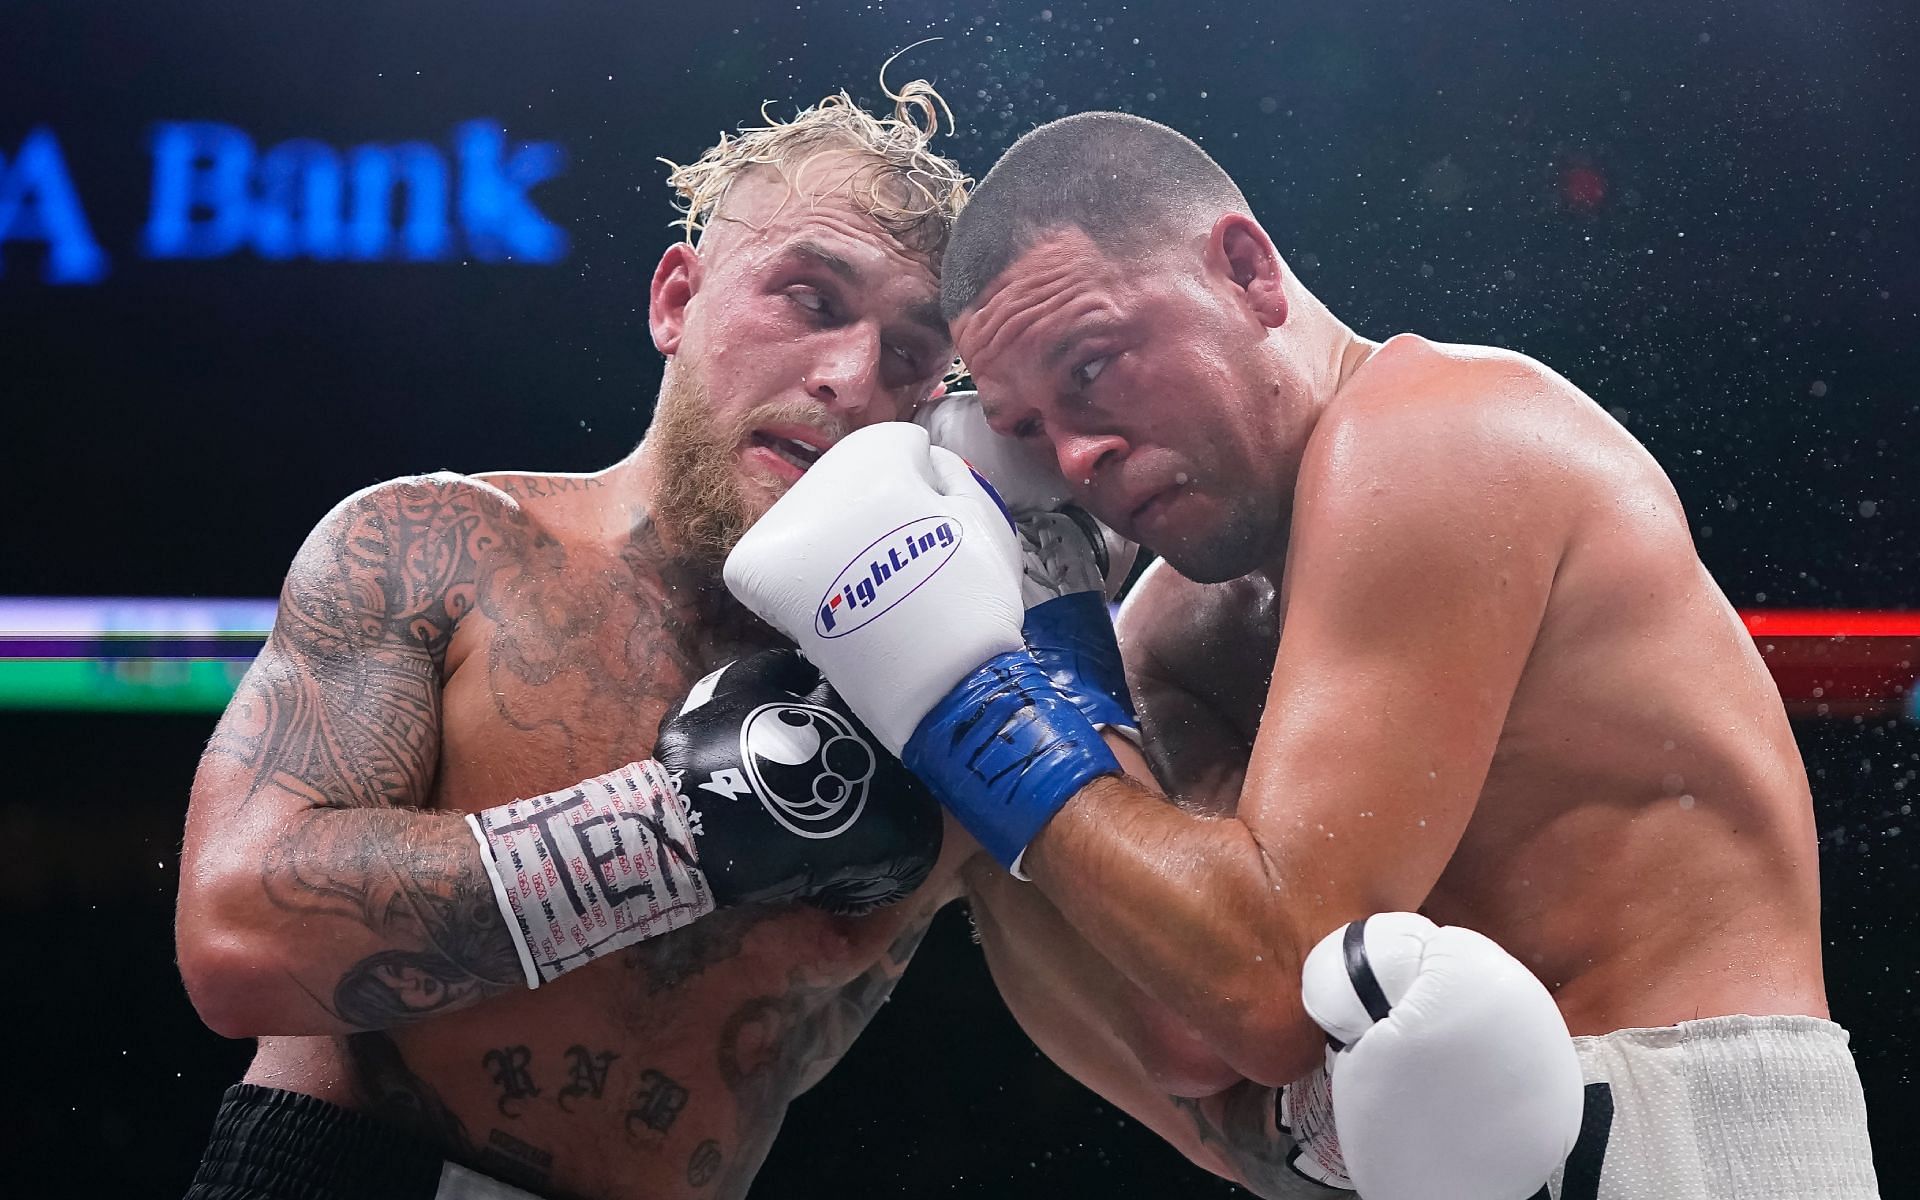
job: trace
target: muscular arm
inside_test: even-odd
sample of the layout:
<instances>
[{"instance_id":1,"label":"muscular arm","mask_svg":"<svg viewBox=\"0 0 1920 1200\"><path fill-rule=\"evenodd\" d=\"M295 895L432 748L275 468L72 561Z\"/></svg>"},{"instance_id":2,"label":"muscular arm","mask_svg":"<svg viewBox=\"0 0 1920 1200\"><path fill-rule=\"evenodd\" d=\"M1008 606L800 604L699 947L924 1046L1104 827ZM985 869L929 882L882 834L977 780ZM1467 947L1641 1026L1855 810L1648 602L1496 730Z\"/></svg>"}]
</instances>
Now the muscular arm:
<instances>
[{"instance_id":1,"label":"muscular arm","mask_svg":"<svg viewBox=\"0 0 1920 1200\"><path fill-rule=\"evenodd\" d=\"M983 855L968 866L966 880L977 930L997 987L1022 1028L1055 1065L1144 1125L1199 1166L1267 1197L1330 1196L1333 1192L1308 1183L1285 1164L1294 1144L1273 1122L1276 1089L1240 1079L1173 1014L1154 1001L1088 945L1032 885L1014 881Z\"/></svg>"},{"instance_id":2,"label":"muscular arm","mask_svg":"<svg viewBox=\"0 0 1920 1200\"><path fill-rule=\"evenodd\" d=\"M962 872L979 937L997 987L1023 1030L1056 1065L1143 1124L1199 1166L1270 1198L1334 1195L1332 1191L1310 1183L1286 1165L1294 1144L1274 1123L1275 1088L1244 1080L1174 1012L1148 995L1089 945L1037 888L1014 880L982 853ZM1165 682L1144 679L1129 667L1149 746L1154 746L1155 724L1203 708L1190 697L1177 696ZM1238 766L1226 772L1209 770L1208 779L1230 791L1182 793L1187 802L1211 809L1230 811L1238 790ZM1146 766L1128 744L1113 738L1113 749L1132 773L1146 780ZM1200 746L1167 725L1165 747L1181 746L1181 757ZM1244 745L1235 758L1224 735L1214 764L1244 763ZM1208 723L1209 733L1222 734L1218 723Z\"/></svg>"},{"instance_id":3,"label":"muscular arm","mask_svg":"<svg viewBox=\"0 0 1920 1200\"><path fill-rule=\"evenodd\" d=\"M1489 465L1501 452L1477 425L1409 403L1406 411L1369 414L1367 429L1335 428L1317 434L1297 490L1286 621L1264 714L1234 816L1184 812L1138 781L1108 776L1084 789L1032 843L1025 862L1037 884L1096 949L1149 994L1179 1012L1240 1073L1263 1084L1287 1083L1315 1065L1322 1038L1299 1004L1299 965L1320 935L1374 911L1418 908L1450 857L1477 801L1513 693L1541 618L1564 538L1553 481L1519 462Z\"/></svg>"},{"instance_id":4,"label":"muscular arm","mask_svg":"<svg viewBox=\"0 0 1920 1200\"><path fill-rule=\"evenodd\" d=\"M521 972L472 838L459 814L425 811L439 757L443 661L456 623L474 604L498 543L531 536L507 501L450 476L385 484L348 499L315 529L290 568L269 642L244 679L201 760L188 813L176 931L181 972L197 1009L212 1028L228 1035L330 1033L387 1027L467 1005L522 983Z\"/></svg>"}]
</instances>

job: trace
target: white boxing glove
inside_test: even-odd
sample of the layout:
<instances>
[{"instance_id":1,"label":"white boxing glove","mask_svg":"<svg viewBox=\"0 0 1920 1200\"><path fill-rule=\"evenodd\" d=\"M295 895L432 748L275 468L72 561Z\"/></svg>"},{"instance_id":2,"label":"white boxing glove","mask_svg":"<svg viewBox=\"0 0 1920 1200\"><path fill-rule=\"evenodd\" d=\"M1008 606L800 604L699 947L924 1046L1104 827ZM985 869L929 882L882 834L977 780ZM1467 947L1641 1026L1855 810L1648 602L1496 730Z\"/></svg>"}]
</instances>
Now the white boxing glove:
<instances>
[{"instance_id":1,"label":"white boxing glove","mask_svg":"<svg viewBox=\"0 0 1920 1200\"><path fill-rule=\"evenodd\" d=\"M951 391L923 405L913 420L928 430L933 444L957 453L991 484L1014 515L1057 510L1071 502L1071 493L1052 456L1044 448L995 433L986 421L977 391Z\"/></svg>"},{"instance_id":2,"label":"white boxing glove","mask_svg":"<svg viewBox=\"0 0 1920 1200\"><path fill-rule=\"evenodd\" d=\"M1336 1044L1328 1061L1336 1139L1320 1138L1321 1168L1334 1172L1342 1155L1346 1174L1366 1200L1525 1200L1537 1193L1574 1146L1583 1117L1584 1079L1567 1027L1550 993L1528 969L1487 937L1465 928L1437 926L1417 913L1385 913L1352 923L1322 939L1304 963L1302 991L1305 1009Z\"/></svg>"},{"instance_id":3,"label":"white boxing glove","mask_svg":"<svg viewBox=\"0 0 1920 1200\"><path fill-rule=\"evenodd\" d=\"M931 445L923 427L895 422L862 428L829 449L741 539L723 567L724 580L737 599L796 643L873 733L921 779L989 852L1017 875L1025 848L1057 811L1093 779L1121 769L1091 720L1026 647L1020 547L1003 505L958 455Z\"/></svg>"},{"instance_id":4,"label":"white boxing glove","mask_svg":"<svg viewBox=\"0 0 1920 1200\"><path fill-rule=\"evenodd\" d=\"M1022 599L1027 611L1023 630L1028 649L1063 696L1072 702L1098 729L1115 731L1139 744L1138 719L1129 692L1107 599L1123 584L1138 548L1107 530L1090 514L1070 503L1068 490L1052 456L1039 447L997 434L987 424L977 392L965 391L945 395L922 409L915 420L927 428L935 444L959 454L1003 497L1015 525L1022 555Z\"/></svg>"},{"instance_id":5,"label":"white boxing glove","mask_svg":"<svg viewBox=\"0 0 1920 1200\"><path fill-rule=\"evenodd\" d=\"M724 582L741 602L796 643L891 753L898 755L926 712L980 663L1022 647L1021 553L1008 517L959 456L931 445L926 431L912 424L893 421L856 430L827 451L739 541L723 567Z\"/></svg>"}]
</instances>

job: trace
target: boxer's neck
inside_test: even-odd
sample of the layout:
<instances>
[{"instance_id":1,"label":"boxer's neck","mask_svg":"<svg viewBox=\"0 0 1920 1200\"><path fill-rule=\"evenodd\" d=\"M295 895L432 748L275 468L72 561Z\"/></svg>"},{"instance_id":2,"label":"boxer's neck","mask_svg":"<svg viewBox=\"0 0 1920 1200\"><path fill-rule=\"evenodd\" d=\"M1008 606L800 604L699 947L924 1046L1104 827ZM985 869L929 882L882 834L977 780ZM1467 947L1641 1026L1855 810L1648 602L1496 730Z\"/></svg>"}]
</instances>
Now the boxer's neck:
<instances>
[{"instance_id":1,"label":"boxer's neck","mask_svg":"<svg viewBox=\"0 0 1920 1200\"><path fill-rule=\"evenodd\" d=\"M626 556L638 557L635 566L650 569L685 603L722 621L730 618L738 607L723 584L720 561L689 552L670 523L659 519L659 474L643 444L600 474L607 486L608 497L600 508L596 539Z\"/></svg>"}]
</instances>

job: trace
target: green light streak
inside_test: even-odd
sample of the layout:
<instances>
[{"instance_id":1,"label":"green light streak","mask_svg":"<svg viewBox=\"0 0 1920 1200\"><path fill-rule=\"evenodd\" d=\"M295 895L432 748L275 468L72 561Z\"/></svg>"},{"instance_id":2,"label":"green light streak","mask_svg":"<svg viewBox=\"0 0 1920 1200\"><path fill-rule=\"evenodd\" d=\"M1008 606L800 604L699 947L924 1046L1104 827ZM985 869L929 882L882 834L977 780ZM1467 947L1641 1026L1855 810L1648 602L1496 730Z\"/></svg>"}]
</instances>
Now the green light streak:
<instances>
[{"instance_id":1,"label":"green light streak","mask_svg":"<svg viewBox=\"0 0 1920 1200\"><path fill-rule=\"evenodd\" d=\"M218 712L223 710L249 665L248 661L203 659L138 659L128 660L52 659L44 660L0 660L0 710L84 711L91 712Z\"/></svg>"}]
</instances>

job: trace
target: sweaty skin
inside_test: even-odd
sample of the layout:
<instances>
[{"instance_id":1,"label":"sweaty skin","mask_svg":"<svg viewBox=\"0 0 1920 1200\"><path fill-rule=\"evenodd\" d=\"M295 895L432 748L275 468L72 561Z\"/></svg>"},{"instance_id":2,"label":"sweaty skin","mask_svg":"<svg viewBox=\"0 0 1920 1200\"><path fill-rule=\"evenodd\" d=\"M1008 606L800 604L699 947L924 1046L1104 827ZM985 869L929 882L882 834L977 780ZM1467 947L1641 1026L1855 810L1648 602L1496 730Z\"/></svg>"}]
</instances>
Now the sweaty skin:
<instances>
[{"instance_id":1,"label":"sweaty skin","mask_svg":"<svg viewBox=\"0 0 1920 1200\"><path fill-rule=\"evenodd\" d=\"M1456 843L1420 903L1432 920L1486 932L1548 984L1576 1036L1726 1014L1827 1013L1821 973L1814 821L1806 777L1775 687L1737 614L1698 560L1679 499L1655 461L1598 406L1537 364L1508 353L1402 337L1391 340L1346 382L1311 449L1295 531L1301 557L1321 548L1306 530L1342 469L1336 443L1420 406L1442 411L1428 438L1499 442L1515 485L1502 488L1498 473L1461 481L1416 465L1428 449L1409 436L1377 448L1365 491L1401 490L1388 504L1431 508L1429 520L1511 539L1477 558L1489 587L1509 587L1532 576L1536 629L1499 631L1482 643L1518 667L1505 711L1464 721L1493 751ZM1436 718L1423 698L1481 699L1452 690L1485 670L1449 674L1453 656L1434 664L1354 654L1398 620L1417 621L1432 597L1420 583L1459 564L1408 539L1399 552L1407 592L1318 652L1306 630L1340 624L1301 595L1257 574L1221 585L1197 585L1158 563L1123 616L1121 630L1155 758L1174 789L1206 787L1209 770L1249 768L1267 744L1299 747L1297 758L1261 765L1275 781L1361 766L1373 736L1403 736L1391 723ZM1328 698L1309 683L1314 671L1378 671L1374 692L1386 707L1331 715L1301 711ZM1317 873L1366 872L1373 824L1394 820L1378 810L1343 823L1359 845L1325 847ZM1419 799L1399 803L1415 827L1397 831L1432 870ZM1381 900L1412 901L1418 880L1380 882ZM1474 490L1491 487L1512 515L1497 524ZM1288 678L1270 688L1258 661L1275 662ZM1349 691L1337 680L1323 690L1339 700ZM1340 727L1335 716L1381 724ZM1452 807L1440 788L1432 812Z\"/></svg>"},{"instance_id":2,"label":"sweaty skin","mask_svg":"<svg viewBox=\"0 0 1920 1200\"><path fill-rule=\"evenodd\" d=\"M651 754L659 721L701 675L774 639L725 595L715 559L691 554L656 507L665 483L651 433L634 456L596 475L443 475L396 481L349 498L316 529L290 569L273 634L220 724L196 778L183 859L178 931L182 972L199 1011L222 1034L261 1038L247 1081L313 1095L408 1127L450 1158L544 1195L619 1199L743 1196L792 1100L832 1067L892 988L937 906L958 894L958 864L972 849L957 836L927 884L908 901L856 919L797 905L727 909L528 992L461 814L554 790ZM929 269L848 203L824 154L797 180L765 176L741 182L699 248L672 246L653 280L651 332L670 362L661 407L689 403L696 426L721 433L720 462L752 515L800 473L770 449L766 433L830 442L850 427L901 417L933 389L950 358Z\"/></svg>"},{"instance_id":3,"label":"sweaty skin","mask_svg":"<svg viewBox=\"0 0 1920 1200\"><path fill-rule=\"evenodd\" d=\"M1038 835L1025 856L1036 889L1070 928L1183 1027L1143 1050L1193 1091L1212 1074L1220 1090L1188 1106L1203 1141L1228 1140L1250 1093L1297 1078L1319 1062L1324 1037L1299 1006L1299 964L1325 933L1378 910L1417 910L1493 937L1551 987L1575 1035L1725 1014L1824 1014L1814 829L1807 782L1777 694L1737 615L1696 557L1679 499L1655 461L1593 401L1539 363L1508 352L1400 336L1378 345L1348 332L1294 279L1252 218L1232 214L1137 261L1118 262L1072 227L1037 239L953 325L997 430L1050 445L1079 502L1162 556L1122 611L1121 638L1159 788L1135 775L1092 782ZM1229 1171L1251 1183L1273 1155L1271 1128L1244 1121Z\"/></svg>"}]
</instances>

